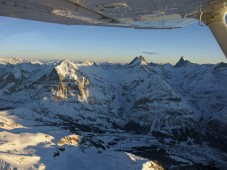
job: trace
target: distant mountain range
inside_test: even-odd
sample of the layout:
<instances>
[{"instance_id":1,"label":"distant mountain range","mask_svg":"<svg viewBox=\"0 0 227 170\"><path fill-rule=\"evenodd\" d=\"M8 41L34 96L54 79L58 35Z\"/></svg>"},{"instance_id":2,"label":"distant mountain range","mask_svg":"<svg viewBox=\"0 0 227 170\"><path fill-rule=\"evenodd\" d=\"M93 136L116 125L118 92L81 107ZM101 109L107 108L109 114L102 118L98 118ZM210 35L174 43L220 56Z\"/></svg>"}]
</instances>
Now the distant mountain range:
<instances>
[{"instance_id":1,"label":"distant mountain range","mask_svg":"<svg viewBox=\"0 0 227 170\"><path fill-rule=\"evenodd\" d=\"M97 63L91 62L73 62L68 60L58 61L42 61L15 59L0 59L0 169L46 169L144 169L226 169L227 165L227 63L209 64L195 64L181 58L175 65L147 63L144 57L140 56L135 58L128 64Z\"/></svg>"}]
</instances>

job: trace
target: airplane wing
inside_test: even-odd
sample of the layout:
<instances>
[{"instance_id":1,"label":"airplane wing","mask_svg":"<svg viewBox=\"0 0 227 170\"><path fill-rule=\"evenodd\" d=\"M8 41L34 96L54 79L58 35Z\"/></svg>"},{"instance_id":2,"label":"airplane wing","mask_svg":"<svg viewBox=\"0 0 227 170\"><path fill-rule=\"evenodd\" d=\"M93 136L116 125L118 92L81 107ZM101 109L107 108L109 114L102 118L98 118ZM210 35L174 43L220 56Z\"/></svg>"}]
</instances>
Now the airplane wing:
<instances>
[{"instance_id":1,"label":"airplane wing","mask_svg":"<svg viewBox=\"0 0 227 170\"><path fill-rule=\"evenodd\" d=\"M71 25L90 25L107 26L128 27L142 29L169 29L183 27L198 20L208 25L218 42L227 57L227 28L225 22L225 17L227 10L226 4L227 0L0 0L0 16L5 16L39 21Z\"/></svg>"},{"instance_id":2,"label":"airplane wing","mask_svg":"<svg viewBox=\"0 0 227 170\"><path fill-rule=\"evenodd\" d=\"M5 16L41 21L48 22L71 25L98 25L115 26L139 28L146 28L151 29L162 28L160 29L169 28L176 28L185 26L195 21L194 17L199 13L201 7L207 3L207 0L126 0L122 1L118 0L0 0L0 15Z\"/></svg>"}]
</instances>

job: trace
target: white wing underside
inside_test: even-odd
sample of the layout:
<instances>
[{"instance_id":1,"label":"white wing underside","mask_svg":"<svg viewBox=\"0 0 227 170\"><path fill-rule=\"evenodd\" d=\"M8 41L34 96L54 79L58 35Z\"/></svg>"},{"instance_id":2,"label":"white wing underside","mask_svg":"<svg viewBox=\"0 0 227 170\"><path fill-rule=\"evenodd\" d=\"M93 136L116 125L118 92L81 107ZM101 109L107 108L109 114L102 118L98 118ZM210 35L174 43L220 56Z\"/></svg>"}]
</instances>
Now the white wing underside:
<instances>
[{"instance_id":1,"label":"white wing underside","mask_svg":"<svg viewBox=\"0 0 227 170\"><path fill-rule=\"evenodd\" d=\"M0 0L0 15L4 16L48 22L71 25L91 25L112 26L127 27L147 29L168 29L182 27L191 23L198 19L202 9L213 2L223 2L223 0L168 0L107 0Z\"/></svg>"},{"instance_id":2,"label":"white wing underside","mask_svg":"<svg viewBox=\"0 0 227 170\"><path fill-rule=\"evenodd\" d=\"M0 0L0 16L5 16L47 22L70 25L88 25L105 26L128 27L140 29L169 29L187 26L197 20L204 22L209 27L225 55L227 58L227 27L225 19L227 11L227 0Z\"/></svg>"}]
</instances>

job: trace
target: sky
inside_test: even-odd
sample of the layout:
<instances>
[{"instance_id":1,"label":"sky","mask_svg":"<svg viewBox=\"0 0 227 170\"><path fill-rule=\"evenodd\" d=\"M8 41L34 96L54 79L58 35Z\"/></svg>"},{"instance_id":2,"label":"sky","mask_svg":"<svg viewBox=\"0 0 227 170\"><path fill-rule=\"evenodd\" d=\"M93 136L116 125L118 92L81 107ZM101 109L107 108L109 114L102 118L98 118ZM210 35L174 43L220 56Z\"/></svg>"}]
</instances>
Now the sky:
<instances>
[{"instance_id":1,"label":"sky","mask_svg":"<svg viewBox=\"0 0 227 170\"><path fill-rule=\"evenodd\" d=\"M84 61L88 60L98 62L102 62L109 61L121 63L127 63L137 56L143 55L148 62L161 63L168 63L175 64L181 56L194 63L212 63L227 62L225 57L213 36L207 26L201 26L197 23L196 23L184 28L168 30L146 30L127 28L106 27L92 26L71 26L41 22L4 17L0 17L0 57L7 58L14 58L49 59L47 60L56 59L68 59L78 61Z\"/></svg>"}]
</instances>

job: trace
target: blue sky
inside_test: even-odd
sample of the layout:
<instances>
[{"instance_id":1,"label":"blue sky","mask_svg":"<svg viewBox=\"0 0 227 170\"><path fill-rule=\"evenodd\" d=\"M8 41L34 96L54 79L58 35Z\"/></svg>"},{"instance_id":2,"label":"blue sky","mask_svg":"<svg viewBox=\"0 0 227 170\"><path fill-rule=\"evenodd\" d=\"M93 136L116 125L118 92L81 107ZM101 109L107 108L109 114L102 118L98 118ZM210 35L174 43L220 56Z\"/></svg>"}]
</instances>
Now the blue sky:
<instances>
[{"instance_id":1,"label":"blue sky","mask_svg":"<svg viewBox=\"0 0 227 170\"><path fill-rule=\"evenodd\" d=\"M168 62L174 64L182 55L186 59L196 63L211 63L226 62L226 59L213 36L207 26L201 26L197 23L184 28L171 30L139 30L127 28L96 27L92 26L70 26L40 22L2 17L0 17L0 57L10 57L48 59L67 59L83 61L85 60L98 61L129 62L136 56L143 55L149 62L162 63L166 63ZM146 54L143 52L156 52L152 55Z\"/></svg>"}]
</instances>

